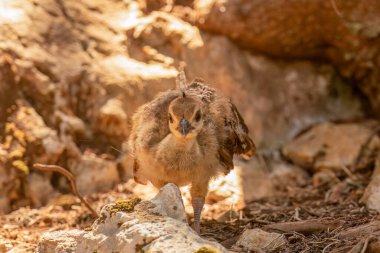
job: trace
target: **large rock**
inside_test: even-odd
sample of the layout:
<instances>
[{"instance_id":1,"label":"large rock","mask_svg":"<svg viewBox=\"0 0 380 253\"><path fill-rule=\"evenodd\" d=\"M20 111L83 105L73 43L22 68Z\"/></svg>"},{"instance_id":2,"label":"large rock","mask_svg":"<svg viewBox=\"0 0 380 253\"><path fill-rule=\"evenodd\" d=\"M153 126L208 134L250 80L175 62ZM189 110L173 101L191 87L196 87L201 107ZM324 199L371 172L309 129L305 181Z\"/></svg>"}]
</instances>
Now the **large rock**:
<instances>
[{"instance_id":1,"label":"large rock","mask_svg":"<svg viewBox=\"0 0 380 253\"><path fill-rule=\"evenodd\" d=\"M380 18L378 14L380 10L380 3L376 0L354 0L350 1L338 0L331 1L317 0L313 2L292 0L287 1L279 0L270 1L254 0L249 1L241 0L195 0L195 14L194 21L201 29L226 36L243 46L276 57L291 59L328 59L337 67L343 76L357 80L356 84L368 97L374 109L380 111L380 75L374 66L377 66L380 60L379 53L380 28L379 24Z\"/></svg>"},{"instance_id":2,"label":"large rock","mask_svg":"<svg viewBox=\"0 0 380 253\"><path fill-rule=\"evenodd\" d=\"M368 46L370 39L378 38L379 32L374 20L380 21L376 15L380 9L379 2L370 0L365 2L355 0L348 3L342 0L337 0L333 2L325 2L321 0L310 2L300 2L295 0L287 1L275 0L270 3L257 0L248 1L240 0L210 0L206 1L196 0L194 4L197 16L194 22L202 29L219 34L223 34L246 47L263 52L276 57L292 57L297 58L316 57L323 58L333 57L342 50L353 52L363 46ZM355 30L355 23L341 21L349 16L361 23ZM315 11L320 11L320 15L314 15ZM356 42L348 43L350 39ZM373 16L372 20L366 15Z\"/></svg>"},{"instance_id":3,"label":"large rock","mask_svg":"<svg viewBox=\"0 0 380 253\"><path fill-rule=\"evenodd\" d=\"M362 149L367 147L363 147L372 135L375 126L375 122L365 122L363 123L343 123L339 124L329 123L323 123L316 126L301 135L283 147L282 151L285 156L296 164L308 168L315 170L328 169L343 173L343 167L352 168ZM366 163L361 165L366 168ZM367 165L371 162L369 159Z\"/></svg>"},{"instance_id":4,"label":"large rock","mask_svg":"<svg viewBox=\"0 0 380 253\"><path fill-rule=\"evenodd\" d=\"M105 206L101 212L101 217L91 226L91 231L75 230L45 233L41 238L37 250L38 253L60 252L87 252L91 253L96 252L100 253L117 252L153 252L174 252L228 252L221 245L203 239L192 230L186 222L186 216L180 192L178 188L172 184L168 184L162 188L157 196L150 201L144 201L140 202L136 199L119 202Z\"/></svg>"}]
</instances>

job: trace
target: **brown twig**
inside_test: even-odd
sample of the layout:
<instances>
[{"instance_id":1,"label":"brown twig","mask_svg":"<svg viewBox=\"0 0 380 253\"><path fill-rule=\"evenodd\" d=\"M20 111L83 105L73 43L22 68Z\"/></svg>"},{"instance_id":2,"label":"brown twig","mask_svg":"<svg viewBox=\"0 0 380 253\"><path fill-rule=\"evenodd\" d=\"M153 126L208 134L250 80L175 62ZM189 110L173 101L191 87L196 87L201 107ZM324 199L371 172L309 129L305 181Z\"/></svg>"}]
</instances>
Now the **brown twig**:
<instances>
[{"instance_id":1,"label":"brown twig","mask_svg":"<svg viewBox=\"0 0 380 253\"><path fill-rule=\"evenodd\" d=\"M356 181L358 180L357 176L354 175L347 167L343 165L343 166L340 167L352 181Z\"/></svg>"},{"instance_id":2,"label":"brown twig","mask_svg":"<svg viewBox=\"0 0 380 253\"><path fill-rule=\"evenodd\" d=\"M365 253L369 244L369 242L373 240L375 238L371 236L367 238L366 239L364 243L363 247L360 253Z\"/></svg>"},{"instance_id":3,"label":"brown twig","mask_svg":"<svg viewBox=\"0 0 380 253\"><path fill-rule=\"evenodd\" d=\"M302 210L310 215L317 217L321 217L323 215L321 214L316 212L305 208L301 208L301 210Z\"/></svg>"},{"instance_id":4,"label":"brown twig","mask_svg":"<svg viewBox=\"0 0 380 253\"><path fill-rule=\"evenodd\" d=\"M301 209L298 207L296 207L295 210L294 219L298 221L302 221L301 217L300 219L300 214L299 213Z\"/></svg>"},{"instance_id":5,"label":"brown twig","mask_svg":"<svg viewBox=\"0 0 380 253\"><path fill-rule=\"evenodd\" d=\"M330 247L335 244L339 243L340 242L337 241L333 242L324 247L322 253L325 253L329 247Z\"/></svg>"},{"instance_id":6,"label":"brown twig","mask_svg":"<svg viewBox=\"0 0 380 253\"><path fill-rule=\"evenodd\" d=\"M34 168L41 171L48 172L55 172L59 173L64 176L69 180L71 187L72 191L80 200L90 211L95 218L98 218L99 216L96 212L90 205L80 194L77 189L77 187L75 179L71 172L70 172L62 167L57 165L49 165L37 163L33 164L33 169Z\"/></svg>"},{"instance_id":7,"label":"brown twig","mask_svg":"<svg viewBox=\"0 0 380 253\"><path fill-rule=\"evenodd\" d=\"M350 251L347 252L350 253L365 253L368 247L370 241L371 241L375 238L371 236L363 240L359 241Z\"/></svg>"},{"instance_id":8,"label":"brown twig","mask_svg":"<svg viewBox=\"0 0 380 253\"><path fill-rule=\"evenodd\" d=\"M278 231L284 233L296 232L307 235L324 231L328 231L335 228L339 225L337 222L332 222L329 224L321 223L320 221L314 220L306 220L304 221L289 222L277 223L263 226L264 229Z\"/></svg>"},{"instance_id":9,"label":"brown twig","mask_svg":"<svg viewBox=\"0 0 380 253\"><path fill-rule=\"evenodd\" d=\"M360 253L363 248L364 248L364 244L363 241L359 241L354 247L352 247L350 251L347 252L349 253Z\"/></svg>"},{"instance_id":10,"label":"brown twig","mask_svg":"<svg viewBox=\"0 0 380 253\"><path fill-rule=\"evenodd\" d=\"M253 222L266 225L272 224L271 222L259 219L251 218L249 219L243 219L242 221L246 224L252 222Z\"/></svg>"}]
</instances>

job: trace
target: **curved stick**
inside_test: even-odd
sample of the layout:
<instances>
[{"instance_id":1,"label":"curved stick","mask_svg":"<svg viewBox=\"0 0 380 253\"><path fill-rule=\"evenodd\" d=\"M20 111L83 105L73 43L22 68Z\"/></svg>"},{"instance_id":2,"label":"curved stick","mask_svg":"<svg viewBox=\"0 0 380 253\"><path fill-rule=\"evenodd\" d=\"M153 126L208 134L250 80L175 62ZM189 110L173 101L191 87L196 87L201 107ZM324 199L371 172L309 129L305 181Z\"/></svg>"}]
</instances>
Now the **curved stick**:
<instances>
[{"instance_id":1,"label":"curved stick","mask_svg":"<svg viewBox=\"0 0 380 253\"><path fill-rule=\"evenodd\" d=\"M75 179L71 172L70 172L62 167L57 165L49 165L36 163L34 164L33 165L33 169L34 168L41 171L48 172L56 172L64 176L69 180L71 187L72 191L80 200L90 211L95 218L98 218L99 216L96 212L90 205L80 194L77 189L77 187Z\"/></svg>"}]
</instances>

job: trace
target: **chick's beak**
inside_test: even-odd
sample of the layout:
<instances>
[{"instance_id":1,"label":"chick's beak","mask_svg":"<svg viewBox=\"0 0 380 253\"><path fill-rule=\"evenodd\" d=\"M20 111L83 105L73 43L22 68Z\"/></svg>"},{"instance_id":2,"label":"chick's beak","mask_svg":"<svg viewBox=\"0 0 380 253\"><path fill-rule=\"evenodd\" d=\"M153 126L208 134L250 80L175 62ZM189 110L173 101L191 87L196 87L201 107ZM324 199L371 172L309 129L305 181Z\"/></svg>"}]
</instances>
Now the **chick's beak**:
<instances>
[{"instance_id":1,"label":"chick's beak","mask_svg":"<svg viewBox=\"0 0 380 253\"><path fill-rule=\"evenodd\" d=\"M190 124L186 119L182 118L180 122L180 127L183 138L184 137L187 135L190 129Z\"/></svg>"}]
</instances>

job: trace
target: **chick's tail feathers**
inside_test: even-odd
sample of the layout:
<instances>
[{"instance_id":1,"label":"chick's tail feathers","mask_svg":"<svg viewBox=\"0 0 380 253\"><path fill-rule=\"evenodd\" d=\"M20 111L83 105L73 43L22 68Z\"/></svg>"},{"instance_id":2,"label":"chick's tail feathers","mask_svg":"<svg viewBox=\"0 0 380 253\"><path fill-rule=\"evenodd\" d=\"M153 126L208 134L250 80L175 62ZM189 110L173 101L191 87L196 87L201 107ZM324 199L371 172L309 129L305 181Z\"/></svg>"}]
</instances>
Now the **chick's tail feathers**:
<instances>
[{"instance_id":1,"label":"chick's tail feathers","mask_svg":"<svg viewBox=\"0 0 380 253\"><path fill-rule=\"evenodd\" d=\"M241 155L244 159L249 160L256 152L256 147L253 141L249 136L249 133L248 128L245 123L242 117L235 106L235 105L231 104L231 108L233 113L234 113L235 118L234 131L236 135L236 143L234 153Z\"/></svg>"},{"instance_id":2,"label":"chick's tail feathers","mask_svg":"<svg viewBox=\"0 0 380 253\"><path fill-rule=\"evenodd\" d=\"M251 138L247 135L244 138L243 142L239 145L244 149L242 149L241 153L238 153L246 160L248 160L252 158L252 157L256 152L256 147L254 143ZM244 146L246 148L243 148Z\"/></svg>"}]
</instances>

